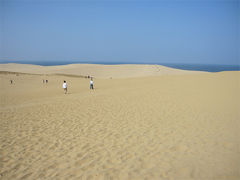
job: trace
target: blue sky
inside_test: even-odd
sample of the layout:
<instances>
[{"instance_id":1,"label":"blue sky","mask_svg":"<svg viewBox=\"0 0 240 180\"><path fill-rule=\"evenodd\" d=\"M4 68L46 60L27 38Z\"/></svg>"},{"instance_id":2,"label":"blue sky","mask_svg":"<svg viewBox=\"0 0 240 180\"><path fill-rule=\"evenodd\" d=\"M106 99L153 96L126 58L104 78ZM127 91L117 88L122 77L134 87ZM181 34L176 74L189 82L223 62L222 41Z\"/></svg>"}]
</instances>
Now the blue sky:
<instances>
[{"instance_id":1,"label":"blue sky","mask_svg":"<svg viewBox=\"0 0 240 180\"><path fill-rule=\"evenodd\" d=\"M240 64L240 0L170 0L166 1L162 0L157 1L145 0L140 1L134 0L107 0L103 1L90 0L86 1L62 0L0 0L0 60L5 61L58 61L79 62L104 62L113 63L117 62L132 63L179 63L202 64Z\"/></svg>"}]
</instances>

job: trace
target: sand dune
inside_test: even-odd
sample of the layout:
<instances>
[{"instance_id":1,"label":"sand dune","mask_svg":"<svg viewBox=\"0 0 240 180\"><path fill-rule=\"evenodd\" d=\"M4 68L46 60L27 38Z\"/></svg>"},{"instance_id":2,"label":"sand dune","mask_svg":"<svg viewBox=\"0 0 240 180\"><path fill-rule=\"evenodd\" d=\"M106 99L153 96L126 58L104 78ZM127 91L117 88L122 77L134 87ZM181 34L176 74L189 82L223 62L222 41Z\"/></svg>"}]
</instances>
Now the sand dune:
<instances>
[{"instance_id":1,"label":"sand dune","mask_svg":"<svg viewBox=\"0 0 240 180\"><path fill-rule=\"evenodd\" d=\"M171 68L159 65L122 65L109 65L87 64L74 64L58 66L41 66L37 65L19 64L10 63L8 64L0 64L0 71L20 72L24 73L41 74L66 74L86 76L90 75L97 78L121 78L138 77L153 76L164 75L175 74L204 73L202 72L188 71Z\"/></svg>"},{"instance_id":2,"label":"sand dune","mask_svg":"<svg viewBox=\"0 0 240 180\"><path fill-rule=\"evenodd\" d=\"M163 180L167 179L178 180L212 180L216 179L227 180L240 180L240 134L239 130L240 124L240 72L223 72L219 73L194 73L168 76L167 74L151 77L112 79L94 79L96 90L89 91L89 79L78 77L55 75L50 76L21 74L0 74L1 81L0 136L0 179L7 180L30 179L94 179L98 180L117 179L136 179ZM18 72L36 73L50 72L37 66L35 70L29 69L25 66L19 67ZM69 94L64 95L61 87L63 79L69 83ZM49 79L49 84L43 84L41 79ZM107 77L111 73L102 75L99 69L99 77ZM62 70L56 73L67 73L71 72ZM9 67L5 71L16 70ZM129 72L125 74L114 77L124 77ZM10 79L14 80L13 84L8 83ZM49 67L54 69L51 73L56 72L54 67Z\"/></svg>"}]
</instances>

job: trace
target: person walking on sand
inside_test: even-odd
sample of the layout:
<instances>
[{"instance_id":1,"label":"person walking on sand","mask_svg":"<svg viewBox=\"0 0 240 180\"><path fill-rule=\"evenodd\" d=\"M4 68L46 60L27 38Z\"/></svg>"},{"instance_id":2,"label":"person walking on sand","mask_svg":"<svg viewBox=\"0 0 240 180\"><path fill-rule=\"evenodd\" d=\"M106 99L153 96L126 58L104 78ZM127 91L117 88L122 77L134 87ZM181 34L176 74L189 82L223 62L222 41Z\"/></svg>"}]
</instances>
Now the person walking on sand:
<instances>
[{"instance_id":1,"label":"person walking on sand","mask_svg":"<svg viewBox=\"0 0 240 180\"><path fill-rule=\"evenodd\" d=\"M93 78L91 76L90 85L90 89L94 89L93 86Z\"/></svg>"},{"instance_id":2,"label":"person walking on sand","mask_svg":"<svg viewBox=\"0 0 240 180\"><path fill-rule=\"evenodd\" d=\"M64 79L63 87L65 95L67 92L67 84L65 80Z\"/></svg>"}]
</instances>

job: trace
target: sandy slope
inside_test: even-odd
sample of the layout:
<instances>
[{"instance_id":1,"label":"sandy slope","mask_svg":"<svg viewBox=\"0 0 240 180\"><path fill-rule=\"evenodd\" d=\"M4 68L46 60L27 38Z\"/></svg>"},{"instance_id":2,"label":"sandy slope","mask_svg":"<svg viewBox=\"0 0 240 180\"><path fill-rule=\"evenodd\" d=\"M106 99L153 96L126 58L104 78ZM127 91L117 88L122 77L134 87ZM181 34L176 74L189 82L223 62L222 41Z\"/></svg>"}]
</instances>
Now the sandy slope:
<instances>
[{"instance_id":1,"label":"sandy slope","mask_svg":"<svg viewBox=\"0 0 240 180\"><path fill-rule=\"evenodd\" d=\"M89 79L59 76L22 75L1 74L0 144L0 179L6 180L29 179L118 179L159 179L186 180L190 179L203 180L240 180L240 116L239 112L240 106L240 72L223 72L221 73L211 73L176 75L165 75L154 77L115 79L95 79L95 91L89 91ZM69 83L69 94L64 95L61 86L64 79ZM49 84L43 84L41 79L49 79ZM10 78L14 80L14 85L9 83Z\"/></svg>"},{"instance_id":2,"label":"sandy slope","mask_svg":"<svg viewBox=\"0 0 240 180\"><path fill-rule=\"evenodd\" d=\"M165 74L180 74L199 73L201 72L187 71L181 70L167 67L159 65L108 65L86 64L74 64L58 66L41 66L37 65L17 64L11 63L9 64L0 64L0 71L22 72L26 73L43 74L70 74L86 76L90 75L91 76L98 78L122 78L135 77L156 76Z\"/></svg>"}]
</instances>

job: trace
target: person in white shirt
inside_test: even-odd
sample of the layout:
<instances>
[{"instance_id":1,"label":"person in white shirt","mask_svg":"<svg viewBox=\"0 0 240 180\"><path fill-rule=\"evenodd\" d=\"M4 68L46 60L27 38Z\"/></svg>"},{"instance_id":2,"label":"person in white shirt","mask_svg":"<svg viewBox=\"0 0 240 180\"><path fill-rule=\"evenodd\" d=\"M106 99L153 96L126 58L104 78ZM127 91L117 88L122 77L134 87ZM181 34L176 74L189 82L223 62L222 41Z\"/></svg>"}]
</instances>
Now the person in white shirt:
<instances>
[{"instance_id":1,"label":"person in white shirt","mask_svg":"<svg viewBox=\"0 0 240 180\"><path fill-rule=\"evenodd\" d=\"M93 86L93 79L91 77L90 84L90 89L94 89Z\"/></svg>"},{"instance_id":2,"label":"person in white shirt","mask_svg":"<svg viewBox=\"0 0 240 180\"><path fill-rule=\"evenodd\" d=\"M67 85L66 80L65 82L64 80L63 87L65 94L67 93Z\"/></svg>"}]
</instances>

